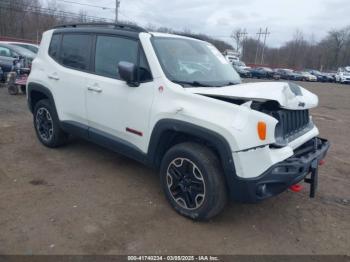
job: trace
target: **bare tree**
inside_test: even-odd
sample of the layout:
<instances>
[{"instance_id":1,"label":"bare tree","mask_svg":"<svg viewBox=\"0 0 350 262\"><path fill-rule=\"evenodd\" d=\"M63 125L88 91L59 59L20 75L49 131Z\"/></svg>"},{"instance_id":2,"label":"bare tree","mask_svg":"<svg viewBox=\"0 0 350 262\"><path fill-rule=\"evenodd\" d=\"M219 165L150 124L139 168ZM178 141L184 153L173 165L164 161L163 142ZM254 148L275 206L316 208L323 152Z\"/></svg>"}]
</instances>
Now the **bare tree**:
<instances>
[{"instance_id":1,"label":"bare tree","mask_svg":"<svg viewBox=\"0 0 350 262\"><path fill-rule=\"evenodd\" d=\"M236 50L238 53L241 48L242 36L243 31L241 29L237 29L232 32L231 37L234 41L236 48Z\"/></svg>"}]
</instances>

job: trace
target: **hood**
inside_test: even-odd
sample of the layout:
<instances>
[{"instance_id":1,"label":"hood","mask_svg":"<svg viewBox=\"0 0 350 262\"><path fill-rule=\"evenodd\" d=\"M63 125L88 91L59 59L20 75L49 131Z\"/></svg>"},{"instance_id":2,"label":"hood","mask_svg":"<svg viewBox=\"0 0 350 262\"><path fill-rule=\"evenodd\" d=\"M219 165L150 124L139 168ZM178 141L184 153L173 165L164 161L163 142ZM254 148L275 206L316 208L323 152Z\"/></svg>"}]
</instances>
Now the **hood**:
<instances>
[{"instance_id":1,"label":"hood","mask_svg":"<svg viewBox=\"0 0 350 262\"><path fill-rule=\"evenodd\" d=\"M318 106L318 97L312 93L294 83L278 82L259 82L257 83L253 83L241 84L223 87L213 88L214 87L192 88L186 88L185 90L192 93L202 95L213 97L223 98L242 99L248 101L258 101L262 102L269 101L277 101L282 108L295 110L308 109Z\"/></svg>"}]
</instances>

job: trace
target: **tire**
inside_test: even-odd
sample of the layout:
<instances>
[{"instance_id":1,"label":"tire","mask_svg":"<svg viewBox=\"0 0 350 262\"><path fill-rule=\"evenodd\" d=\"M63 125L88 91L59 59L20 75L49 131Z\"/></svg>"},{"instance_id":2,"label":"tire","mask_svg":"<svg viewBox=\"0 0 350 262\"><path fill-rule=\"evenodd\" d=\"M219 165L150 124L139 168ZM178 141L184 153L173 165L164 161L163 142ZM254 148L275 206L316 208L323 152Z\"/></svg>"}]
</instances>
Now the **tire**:
<instances>
[{"instance_id":1,"label":"tire","mask_svg":"<svg viewBox=\"0 0 350 262\"><path fill-rule=\"evenodd\" d=\"M218 157L208 148L196 143L185 142L174 146L166 153L162 161L160 171L160 178L162 187L167 199L173 208L180 214L194 220L207 220L215 216L221 212L227 203L227 190L221 165Z\"/></svg>"},{"instance_id":2,"label":"tire","mask_svg":"<svg viewBox=\"0 0 350 262\"><path fill-rule=\"evenodd\" d=\"M11 95L17 95L19 92L17 85L13 85L15 84L11 85L8 85L8 93Z\"/></svg>"},{"instance_id":3,"label":"tire","mask_svg":"<svg viewBox=\"0 0 350 262\"><path fill-rule=\"evenodd\" d=\"M26 86L22 85L20 87L22 93L25 94L26 94Z\"/></svg>"},{"instance_id":4,"label":"tire","mask_svg":"<svg viewBox=\"0 0 350 262\"><path fill-rule=\"evenodd\" d=\"M34 108L33 119L34 128L37 136L40 142L47 147L51 148L55 148L66 144L68 139L68 135L60 128L59 121L58 117L56 113L48 99L44 99L37 102Z\"/></svg>"}]
</instances>

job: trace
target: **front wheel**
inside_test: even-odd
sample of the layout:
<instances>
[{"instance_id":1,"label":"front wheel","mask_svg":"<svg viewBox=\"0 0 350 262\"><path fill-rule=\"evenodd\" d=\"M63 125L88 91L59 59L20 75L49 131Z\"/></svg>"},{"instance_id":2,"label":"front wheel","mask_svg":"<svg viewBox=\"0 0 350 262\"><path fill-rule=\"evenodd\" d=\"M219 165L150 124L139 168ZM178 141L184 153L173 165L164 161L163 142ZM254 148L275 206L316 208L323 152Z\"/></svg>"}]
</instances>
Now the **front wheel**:
<instances>
[{"instance_id":1,"label":"front wheel","mask_svg":"<svg viewBox=\"0 0 350 262\"><path fill-rule=\"evenodd\" d=\"M222 211L227 201L227 191L223 173L220 162L217 156L208 148L199 144L193 143L182 143L173 147L167 152L162 161L160 172L161 185L169 202L176 211L181 214L194 220L207 220L213 217Z\"/></svg>"}]
</instances>

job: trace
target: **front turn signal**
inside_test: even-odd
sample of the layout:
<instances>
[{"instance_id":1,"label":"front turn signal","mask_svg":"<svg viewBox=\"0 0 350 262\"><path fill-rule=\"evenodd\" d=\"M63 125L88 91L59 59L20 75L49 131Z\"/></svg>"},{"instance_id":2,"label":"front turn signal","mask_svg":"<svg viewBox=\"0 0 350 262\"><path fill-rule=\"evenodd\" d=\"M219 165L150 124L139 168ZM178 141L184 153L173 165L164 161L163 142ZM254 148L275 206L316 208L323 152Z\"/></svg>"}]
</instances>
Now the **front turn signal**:
<instances>
[{"instance_id":1,"label":"front turn signal","mask_svg":"<svg viewBox=\"0 0 350 262\"><path fill-rule=\"evenodd\" d=\"M265 140L266 138L266 132L267 128L266 127L266 123L262 121L259 121L257 127L258 135L261 140Z\"/></svg>"}]
</instances>

